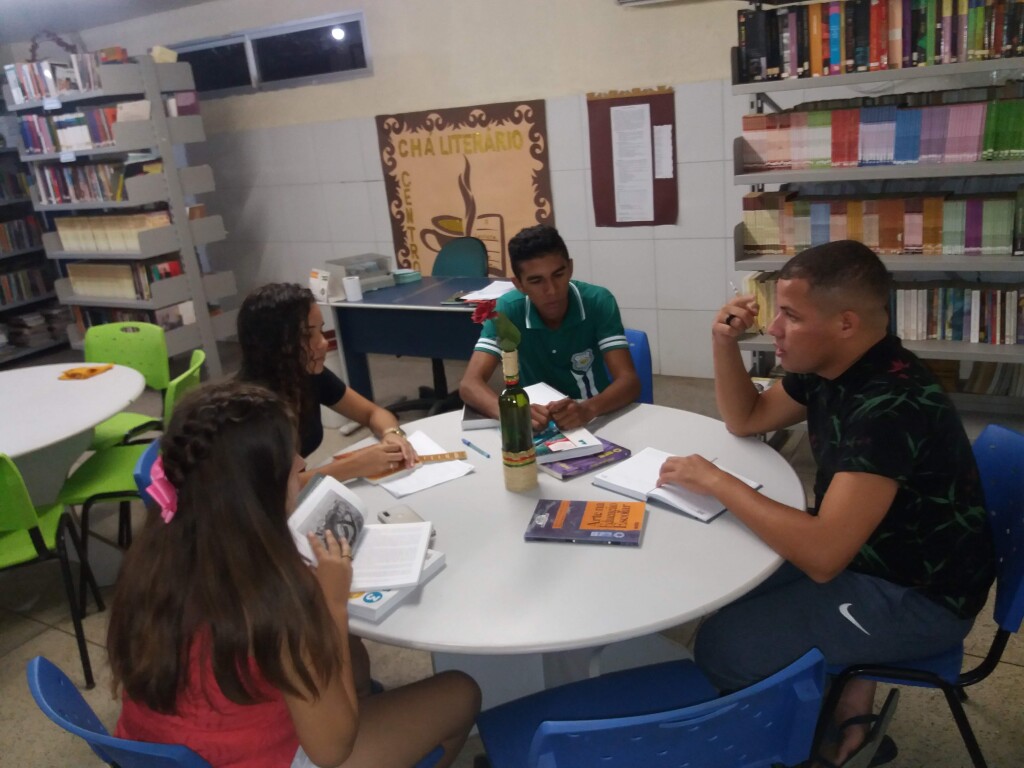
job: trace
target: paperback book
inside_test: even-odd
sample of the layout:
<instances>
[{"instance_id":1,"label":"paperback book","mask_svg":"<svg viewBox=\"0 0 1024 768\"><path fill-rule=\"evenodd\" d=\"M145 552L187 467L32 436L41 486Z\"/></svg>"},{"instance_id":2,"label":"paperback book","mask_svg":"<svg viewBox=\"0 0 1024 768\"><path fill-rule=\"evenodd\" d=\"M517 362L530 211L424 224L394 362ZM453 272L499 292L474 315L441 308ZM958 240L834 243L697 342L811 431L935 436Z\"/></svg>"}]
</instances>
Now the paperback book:
<instances>
[{"instance_id":1,"label":"paperback book","mask_svg":"<svg viewBox=\"0 0 1024 768\"><path fill-rule=\"evenodd\" d=\"M463 430L474 430L500 426L499 419L486 416L468 404L464 404L463 409L461 426Z\"/></svg>"},{"instance_id":2,"label":"paperback book","mask_svg":"<svg viewBox=\"0 0 1024 768\"><path fill-rule=\"evenodd\" d=\"M414 587L420 583L432 526L429 522L365 525L366 507L358 496L332 477L319 475L307 485L288 524L299 552L311 563L317 562L306 534L313 533L323 539L332 530L337 537L347 540L352 548L353 562L352 591L357 592Z\"/></svg>"},{"instance_id":3,"label":"paperback book","mask_svg":"<svg viewBox=\"0 0 1024 768\"><path fill-rule=\"evenodd\" d=\"M661 467L672 454L652 448L646 448L627 460L596 476L592 484L635 499L659 503L686 514L704 522L709 522L727 509L713 496L695 493L676 485L656 486ZM761 489L761 483L743 477L724 467L719 467L756 490Z\"/></svg>"},{"instance_id":4,"label":"paperback book","mask_svg":"<svg viewBox=\"0 0 1024 768\"><path fill-rule=\"evenodd\" d=\"M645 518L645 504L641 502L569 500L540 499L536 506L524 536L526 541L553 541L640 546Z\"/></svg>"},{"instance_id":5,"label":"paperback book","mask_svg":"<svg viewBox=\"0 0 1024 768\"><path fill-rule=\"evenodd\" d=\"M445 567L445 554L428 548L418 585L397 589L375 590L350 593L348 611L350 616L377 623L390 614L422 585L431 579Z\"/></svg>"},{"instance_id":6,"label":"paperback book","mask_svg":"<svg viewBox=\"0 0 1024 768\"><path fill-rule=\"evenodd\" d=\"M599 453L570 459L560 459L539 465L540 470L552 476L562 480L571 479L627 458L632 454L629 449L599 437L602 449Z\"/></svg>"},{"instance_id":7,"label":"paperback book","mask_svg":"<svg viewBox=\"0 0 1024 768\"><path fill-rule=\"evenodd\" d=\"M536 451L536 459L539 466L547 463L581 457L588 457L604 451L602 443L594 434L583 428L561 431L554 422L550 422L546 429L534 435L534 443Z\"/></svg>"}]
</instances>

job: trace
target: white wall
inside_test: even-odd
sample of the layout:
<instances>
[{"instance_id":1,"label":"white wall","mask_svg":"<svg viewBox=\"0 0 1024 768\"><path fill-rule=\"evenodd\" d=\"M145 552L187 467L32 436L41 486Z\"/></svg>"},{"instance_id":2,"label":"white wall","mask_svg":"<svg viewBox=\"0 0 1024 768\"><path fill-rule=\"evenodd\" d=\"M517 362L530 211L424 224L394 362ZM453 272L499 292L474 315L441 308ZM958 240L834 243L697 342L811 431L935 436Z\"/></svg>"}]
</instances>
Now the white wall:
<instances>
[{"instance_id":1,"label":"white wall","mask_svg":"<svg viewBox=\"0 0 1024 768\"><path fill-rule=\"evenodd\" d=\"M203 102L208 143L190 149L190 160L213 165L218 191L205 199L210 211L223 214L230 238L209 249L216 266L235 270L241 290L271 280L304 280L310 268L336 256L393 251L373 115L524 98L546 99L555 220L575 260L577 278L607 285L618 297L626 325L649 333L656 373L711 377L709 328L713 314L727 295L731 272L732 227L739 220L742 191L731 184L732 138L738 134L747 99L731 96L728 80L728 48L734 41L735 5L727 2L689 2L624 9L611 0L447 0L443 3L408 0L374 0L365 4L373 77ZM594 226L585 95L589 91L666 85L676 87L677 153L680 211L676 226L601 229ZM360 7L351 1L300 0L284 3L255 0L216 0L205 5L81 32L90 49L118 43L139 54L155 43L170 43Z\"/></svg>"}]
</instances>

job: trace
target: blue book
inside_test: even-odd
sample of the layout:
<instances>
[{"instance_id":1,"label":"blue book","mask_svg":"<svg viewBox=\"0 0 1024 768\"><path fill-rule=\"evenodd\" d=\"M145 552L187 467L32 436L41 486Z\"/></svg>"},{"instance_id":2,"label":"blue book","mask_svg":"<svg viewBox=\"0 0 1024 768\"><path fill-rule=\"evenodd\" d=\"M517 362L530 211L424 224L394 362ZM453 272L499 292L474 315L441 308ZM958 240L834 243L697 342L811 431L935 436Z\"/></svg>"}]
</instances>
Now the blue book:
<instances>
[{"instance_id":1,"label":"blue book","mask_svg":"<svg viewBox=\"0 0 1024 768\"><path fill-rule=\"evenodd\" d=\"M830 242L830 226L831 204L828 202L812 202L810 205L810 224L811 246L814 246Z\"/></svg>"},{"instance_id":2,"label":"blue book","mask_svg":"<svg viewBox=\"0 0 1024 768\"><path fill-rule=\"evenodd\" d=\"M895 144L893 162L897 164L918 163L921 126L921 110L917 108L903 108L896 110L895 123Z\"/></svg>"}]
</instances>

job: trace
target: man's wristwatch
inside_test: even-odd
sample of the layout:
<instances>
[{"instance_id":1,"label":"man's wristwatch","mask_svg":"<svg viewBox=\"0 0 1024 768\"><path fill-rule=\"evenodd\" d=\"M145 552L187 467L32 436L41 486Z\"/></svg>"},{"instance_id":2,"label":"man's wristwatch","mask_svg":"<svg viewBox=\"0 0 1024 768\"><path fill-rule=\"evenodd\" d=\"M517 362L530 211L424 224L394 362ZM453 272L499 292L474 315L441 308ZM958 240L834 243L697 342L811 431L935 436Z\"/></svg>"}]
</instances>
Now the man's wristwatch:
<instances>
[{"instance_id":1,"label":"man's wristwatch","mask_svg":"<svg viewBox=\"0 0 1024 768\"><path fill-rule=\"evenodd\" d=\"M392 433L397 435L403 438L407 438L407 435L403 429L399 426L394 426L383 431L381 435L381 439Z\"/></svg>"}]
</instances>

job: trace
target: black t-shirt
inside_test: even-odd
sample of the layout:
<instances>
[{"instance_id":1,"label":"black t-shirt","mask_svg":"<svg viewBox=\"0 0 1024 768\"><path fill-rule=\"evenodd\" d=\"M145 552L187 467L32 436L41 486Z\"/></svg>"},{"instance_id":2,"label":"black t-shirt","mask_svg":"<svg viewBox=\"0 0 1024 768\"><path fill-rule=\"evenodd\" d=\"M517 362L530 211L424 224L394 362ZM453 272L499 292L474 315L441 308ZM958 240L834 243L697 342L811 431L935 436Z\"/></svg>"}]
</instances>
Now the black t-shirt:
<instances>
[{"instance_id":1,"label":"black t-shirt","mask_svg":"<svg viewBox=\"0 0 1024 768\"><path fill-rule=\"evenodd\" d=\"M891 478L898 483L898 491L888 512L852 561L848 568L916 589L962 618L974 617L983 606L994 577L994 553L981 484L971 447L956 410L930 371L892 335L880 341L838 378L830 381L814 374L788 374L782 382L788 395L806 407L810 445L818 466L815 483L816 509L824 497L836 472L863 472Z\"/></svg>"},{"instance_id":2,"label":"black t-shirt","mask_svg":"<svg viewBox=\"0 0 1024 768\"><path fill-rule=\"evenodd\" d=\"M305 458L319 447L323 439L323 429L320 411L320 405L331 407L340 402L348 387L338 376L328 369L324 369L321 373L308 376L309 388L299 415L299 429L300 455Z\"/></svg>"}]
</instances>

